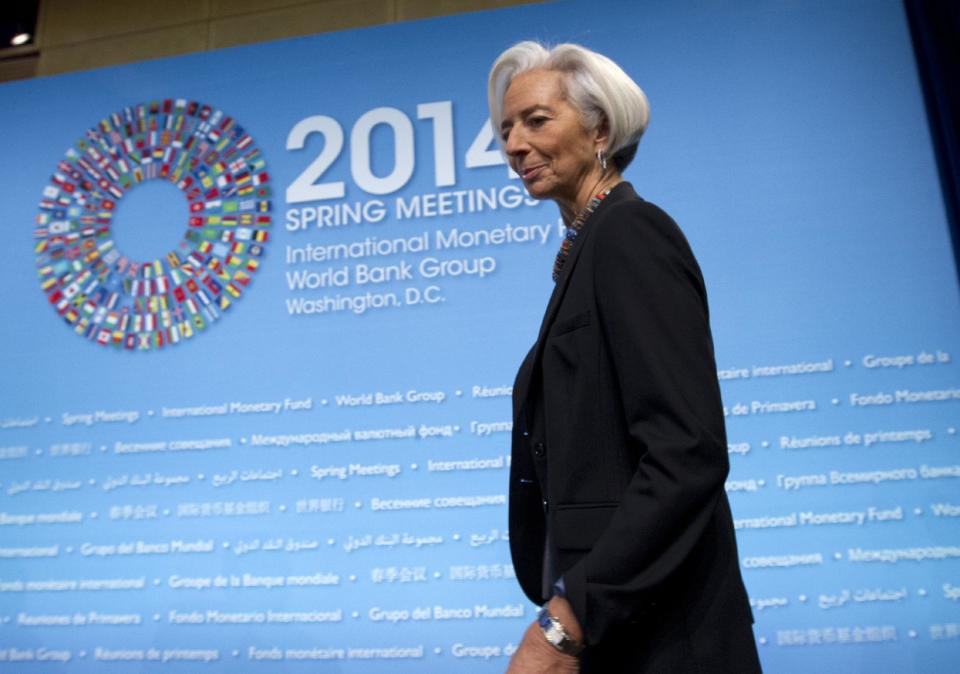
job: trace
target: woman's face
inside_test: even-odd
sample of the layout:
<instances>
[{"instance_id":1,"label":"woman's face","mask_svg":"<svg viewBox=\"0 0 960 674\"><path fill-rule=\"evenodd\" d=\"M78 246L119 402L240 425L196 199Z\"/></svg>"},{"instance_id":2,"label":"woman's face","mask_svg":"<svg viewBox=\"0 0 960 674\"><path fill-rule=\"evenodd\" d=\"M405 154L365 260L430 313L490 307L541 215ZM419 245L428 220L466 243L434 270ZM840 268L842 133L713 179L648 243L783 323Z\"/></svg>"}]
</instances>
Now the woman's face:
<instances>
[{"instance_id":1,"label":"woman's face","mask_svg":"<svg viewBox=\"0 0 960 674\"><path fill-rule=\"evenodd\" d=\"M587 131L582 125L580 112L566 100L562 88L563 73L547 70L531 70L515 77L506 92L503 104L503 119L500 130L510 165L521 177L530 195L540 199L556 200L560 206L578 210L586 204L601 175L596 153L604 140L600 130Z\"/></svg>"}]
</instances>

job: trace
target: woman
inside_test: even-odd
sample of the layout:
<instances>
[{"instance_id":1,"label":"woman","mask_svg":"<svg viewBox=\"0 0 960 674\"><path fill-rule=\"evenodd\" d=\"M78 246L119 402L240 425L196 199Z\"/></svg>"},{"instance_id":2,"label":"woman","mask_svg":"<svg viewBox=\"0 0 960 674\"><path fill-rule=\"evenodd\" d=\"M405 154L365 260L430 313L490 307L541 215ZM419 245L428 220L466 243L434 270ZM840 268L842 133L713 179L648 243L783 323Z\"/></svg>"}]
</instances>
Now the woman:
<instances>
[{"instance_id":1,"label":"woman","mask_svg":"<svg viewBox=\"0 0 960 674\"><path fill-rule=\"evenodd\" d=\"M750 673L760 670L751 628L752 617L740 574L731 516L724 488L728 467L725 432L703 281L696 261L677 225L660 209L639 197L621 175L633 157L649 116L645 94L613 61L570 43L547 50L537 43L523 42L507 50L495 62L488 81L491 117L506 156L532 197L555 200L569 229L552 270L556 284L537 340L520 369L514 389L514 425L510 495L511 552L518 579L528 598L545 607L526 632L508 672Z\"/></svg>"}]
</instances>

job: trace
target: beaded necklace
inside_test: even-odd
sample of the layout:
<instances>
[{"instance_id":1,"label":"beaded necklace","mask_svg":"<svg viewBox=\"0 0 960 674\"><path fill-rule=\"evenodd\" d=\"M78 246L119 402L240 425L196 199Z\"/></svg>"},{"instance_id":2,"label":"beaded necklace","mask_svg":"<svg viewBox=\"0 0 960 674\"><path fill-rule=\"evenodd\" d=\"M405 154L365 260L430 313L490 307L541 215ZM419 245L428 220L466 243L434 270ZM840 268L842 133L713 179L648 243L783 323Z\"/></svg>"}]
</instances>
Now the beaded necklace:
<instances>
[{"instance_id":1,"label":"beaded necklace","mask_svg":"<svg viewBox=\"0 0 960 674\"><path fill-rule=\"evenodd\" d=\"M612 188L609 188L594 196L566 230L565 236L557 255L553 268L552 277L555 283L559 278L562 269L571 249L573 244L587 219L610 192Z\"/></svg>"}]
</instances>

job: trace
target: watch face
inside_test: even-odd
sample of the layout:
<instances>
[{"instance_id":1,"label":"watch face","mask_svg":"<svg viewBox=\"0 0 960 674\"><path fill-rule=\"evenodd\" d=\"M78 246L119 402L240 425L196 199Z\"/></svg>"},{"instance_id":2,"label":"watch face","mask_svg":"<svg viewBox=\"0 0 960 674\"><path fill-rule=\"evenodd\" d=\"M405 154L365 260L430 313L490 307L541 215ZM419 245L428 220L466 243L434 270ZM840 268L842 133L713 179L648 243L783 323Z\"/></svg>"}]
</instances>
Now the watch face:
<instances>
[{"instance_id":1,"label":"watch face","mask_svg":"<svg viewBox=\"0 0 960 674\"><path fill-rule=\"evenodd\" d=\"M572 644L561 626L547 611L544 606L538 613L538 623L541 628L545 638L552 646L566 653Z\"/></svg>"}]
</instances>

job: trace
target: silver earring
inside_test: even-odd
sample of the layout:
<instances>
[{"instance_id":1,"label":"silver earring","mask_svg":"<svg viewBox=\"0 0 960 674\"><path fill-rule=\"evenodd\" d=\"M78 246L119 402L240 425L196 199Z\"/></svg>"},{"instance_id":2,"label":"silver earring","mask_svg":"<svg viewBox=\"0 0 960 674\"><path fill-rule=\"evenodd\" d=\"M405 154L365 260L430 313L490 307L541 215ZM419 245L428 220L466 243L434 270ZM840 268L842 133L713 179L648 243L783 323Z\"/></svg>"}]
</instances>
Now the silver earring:
<instances>
[{"instance_id":1,"label":"silver earring","mask_svg":"<svg viewBox=\"0 0 960 674\"><path fill-rule=\"evenodd\" d=\"M601 167L601 171L606 171L607 167L607 161L602 149L597 149L597 159Z\"/></svg>"}]
</instances>

